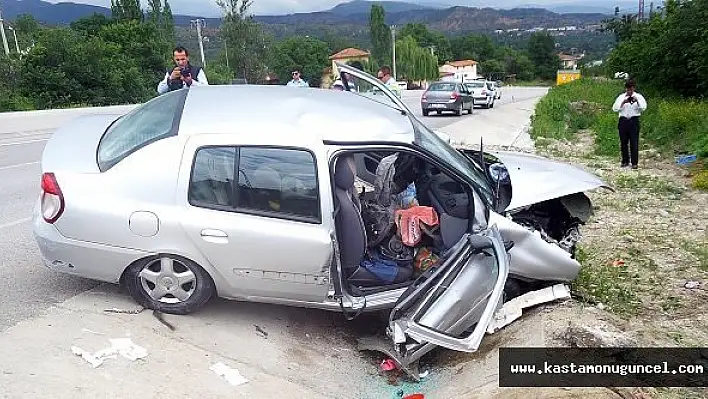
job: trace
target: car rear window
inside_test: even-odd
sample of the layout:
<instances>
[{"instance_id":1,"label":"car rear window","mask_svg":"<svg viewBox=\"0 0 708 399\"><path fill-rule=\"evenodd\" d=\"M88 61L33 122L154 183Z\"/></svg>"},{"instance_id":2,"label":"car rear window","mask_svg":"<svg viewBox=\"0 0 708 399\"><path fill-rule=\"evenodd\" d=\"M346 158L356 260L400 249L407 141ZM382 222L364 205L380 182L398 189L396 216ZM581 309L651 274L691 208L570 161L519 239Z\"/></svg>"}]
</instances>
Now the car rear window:
<instances>
[{"instance_id":1,"label":"car rear window","mask_svg":"<svg viewBox=\"0 0 708 399\"><path fill-rule=\"evenodd\" d=\"M473 82L471 83L467 83L466 86L468 87L477 88L481 88L485 85L482 83L477 82Z\"/></svg>"},{"instance_id":2,"label":"car rear window","mask_svg":"<svg viewBox=\"0 0 708 399\"><path fill-rule=\"evenodd\" d=\"M189 189L189 201L192 205L226 211L231 211L305 222L321 223L319 193L315 158L312 153L304 149L249 146L240 147L230 146L200 148L196 153Z\"/></svg>"},{"instance_id":3,"label":"car rear window","mask_svg":"<svg viewBox=\"0 0 708 399\"><path fill-rule=\"evenodd\" d=\"M452 83L436 83L438 84L433 84L429 87L428 91L454 91L456 87L456 84Z\"/></svg>"},{"instance_id":4,"label":"car rear window","mask_svg":"<svg viewBox=\"0 0 708 399\"><path fill-rule=\"evenodd\" d=\"M104 134L99 143L97 151L97 161L100 171L106 171L132 153L153 142L164 138L177 135L178 126L187 93L187 90L179 90L161 95L137 107L113 123Z\"/></svg>"}]
</instances>

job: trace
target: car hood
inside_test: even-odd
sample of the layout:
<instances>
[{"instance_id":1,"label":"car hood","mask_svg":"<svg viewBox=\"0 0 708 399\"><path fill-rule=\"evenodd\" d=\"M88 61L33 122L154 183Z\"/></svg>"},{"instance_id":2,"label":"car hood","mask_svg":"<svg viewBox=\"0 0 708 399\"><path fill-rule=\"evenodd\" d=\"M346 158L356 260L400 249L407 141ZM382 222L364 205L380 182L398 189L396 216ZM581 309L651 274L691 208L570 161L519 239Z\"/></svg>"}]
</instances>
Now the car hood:
<instances>
[{"instance_id":1,"label":"car hood","mask_svg":"<svg viewBox=\"0 0 708 399\"><path fill-rule=\"evenodd\" d=\"M559 162L533 155L521 153L499 151L501 152L489 152L498 158L507 168L512 187L512 198L505 211L511 211L538 203L572 194L595 189L602 187L612 189L611 187L597 176L571 164Z\"/></svg>"}]
</instances>

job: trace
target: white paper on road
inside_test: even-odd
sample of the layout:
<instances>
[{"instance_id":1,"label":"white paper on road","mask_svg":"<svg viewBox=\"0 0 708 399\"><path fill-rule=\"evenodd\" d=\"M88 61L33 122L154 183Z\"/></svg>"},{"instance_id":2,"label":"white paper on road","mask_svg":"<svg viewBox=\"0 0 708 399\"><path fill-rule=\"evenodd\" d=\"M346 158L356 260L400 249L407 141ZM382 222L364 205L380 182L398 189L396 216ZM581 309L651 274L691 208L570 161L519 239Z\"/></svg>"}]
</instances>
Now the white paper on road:
<instances>
[{"instance_id":1,"label":"white paper on road","mask_svg":"<svg viewBox=\"0 0 708 399\"><path fill-rule=\"evenodd\" d=\"M226 380L230 385L236 386L241 385L249 381L242 376L238 370L233 369L222 363L218 362L210 366L210 370L214 371L218 375Z\"/></svg>"},{"instance_id":2,"label":"white paper on road","mask_svg":"<svg viewBox=\"0 0 708 399\"><path fill-rule=\"evenodd\" d=\"M100 350L94 353L93 354L76 346L72 346L71 349L75 355L80 356L95 368L99 367L105 359L116 358L118 354L132 361L143 358L147 356L147 351L143 348L133 343L130 338L119 338L117 339L110 339L111 346Z\"/></svg>"}]
</instances>

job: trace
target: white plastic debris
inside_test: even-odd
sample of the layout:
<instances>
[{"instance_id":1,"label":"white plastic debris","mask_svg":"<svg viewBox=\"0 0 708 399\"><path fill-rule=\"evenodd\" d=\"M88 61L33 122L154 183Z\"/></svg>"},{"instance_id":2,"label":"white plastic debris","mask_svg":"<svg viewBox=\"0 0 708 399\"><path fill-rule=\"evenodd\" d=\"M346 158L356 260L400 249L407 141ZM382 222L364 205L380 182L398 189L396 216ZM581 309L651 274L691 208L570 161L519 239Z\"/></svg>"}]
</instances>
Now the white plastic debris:
<instances>
[{"instance_id":1,"label":"white plastic debris","mask_svg":"<svg viewBox=\"0 0 708 399\"><path fill-rule=\"evenodd\" d=\"M487 329L487 334L493 334L512 322L522 316L522 310L534 306L544 303L551 302L559 299L570 298L570 291L567 285L561 284L556 285L533 291L528 292L524 294L514 298L507 302L500 308L496 312Z\"/></svg>"},{"instance_id":2,"label":"white plastic debris","mask_svg":"<svg viewBox=\"0 0 708 399\"><path fill-rule=\"evenodd\" d=\"M133 343L130 338L121 338L117 339L109 339L112 344L112 348L116 350L124 357L132 361L143 358L147 356L147 351L143 348Z\"/></svg>"},{"instance_id":3,"label":"white plastic debris","mask_svg":"<svg viewBox=\"0 0 708 399\"><path fill-rule=\"evenodd\" d=\"M74 354L81 357L89 363L90 363L93 368L97 368L102 364L105 359L112 358L116 358L117 351L114 351L110 348L104 349L93 354L80 348L76 346L72 346L71 349Z\"/></svg>"},{"instance_id":4,"label":"white plastic debris","mask_svg":"<svg viewBox=\"0 0 708 399\"><path fill-rule=\"evenodd\" d=\"M699 288L701 284L697 281L690 280L685 283L684 287L691 290Z\"/></svg>"},{"instance_id":5,"label":"white plastic debris","mask_svg":"<svg viewBox=\"0 0 708 399\"><path fill-rule=\"evenodd\" d=\"M429 370L427 370L424 372L419 374L419 378L423 379L429 375Z\"/></svg>"},{"instance_id":6,"label":"white plastic debris","mask_svg":"<svg viewBox=\"0 0 708 399\"><path fill-rule=\"evenodd\" d=\"M238 370L233 369L222 363L220 362L211 365L209 369L213 371L218 375L226 380L230 384L234 386L238 386L248 382L248 380L242 376Z\"/></svg>"},{"instance_id":7,"label":"white plastic debris","mask_svg":"<svg viewBox=\"0 0 708 399\"><path fill-rule=\"evenodd\" d=\"M94 353L93 354L76 346L72 346L71 349L75 355L80 356L95 368L99 367L105 359L116 358L118 354L122 355L125 358L134 361L147 356L147 351L143 348L134 344L130 338L121 338L117 339L110 339L111 346L100 350Z\"/></svg>"}]
</instances>

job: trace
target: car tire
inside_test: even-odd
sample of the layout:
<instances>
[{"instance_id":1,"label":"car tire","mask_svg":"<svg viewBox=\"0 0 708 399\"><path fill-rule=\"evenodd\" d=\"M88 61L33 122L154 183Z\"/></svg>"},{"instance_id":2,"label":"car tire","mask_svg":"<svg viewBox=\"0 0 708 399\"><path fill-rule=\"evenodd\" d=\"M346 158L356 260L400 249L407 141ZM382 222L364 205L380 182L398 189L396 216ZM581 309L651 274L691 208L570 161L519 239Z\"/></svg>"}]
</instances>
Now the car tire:
<instances>
[{"instance_id":1,"label":"car tire","mask_svg":"<svg viewBox=\"0 0 708 399\"><path fill-rule=\"evenodd\" d=\"M422 114L423 116L427 116L429 115L429 111L425 110L422 110Z\"/></svg>"},{"instance_id":2,"label":"car tire","mask_svg":"<svg viewBox=\"0 0 708 399\"><path fill-rule=\"evenodd\" d=\"M455 115L457 116L461 116L463 111L463 105L460 105L460 107L454 111Z\"/></svg>"},{"instance_id":3,"label":"car tire","mask_svg":"<svg viewBox=\"0 0 708 399\"><path fill-rule=\"evenodd\" d=\"M166 254L162 254L154 257L150 257L134 263L125 271L125 284L132 298L145 308L156 310L167 314L184 315L195 312L204 306L217 292L212 278L204 269L194 262L181 256ZM157 289L159 280L161 290ZM184 280L183 284L179 284L180 279ZM154 296L160 296L157 300ZM152 291L156 295L151 295Z\"/></svg>"}]
</instances>

